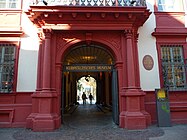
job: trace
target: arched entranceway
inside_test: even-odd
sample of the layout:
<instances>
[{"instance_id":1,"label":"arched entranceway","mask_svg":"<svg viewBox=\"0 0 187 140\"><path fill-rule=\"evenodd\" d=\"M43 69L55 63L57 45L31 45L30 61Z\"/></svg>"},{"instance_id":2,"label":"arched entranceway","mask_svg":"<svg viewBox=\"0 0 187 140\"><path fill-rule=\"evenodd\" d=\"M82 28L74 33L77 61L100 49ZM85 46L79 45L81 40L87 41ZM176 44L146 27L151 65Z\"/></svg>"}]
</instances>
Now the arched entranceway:
<instances>
[{"instance_id":1,"label":"arched entranceway","mask_svg":"<svg viewBox=\"0 0 187 140\"><path fill-rule=\"evenodd\" d=\"M53 130L61 126L61 109L65 108L61 106L62 100L62 91L64 91L62 84L64 77L64 70L67 74L65 79L70 79L68 82L77 80L76 77L86 76L89 71L90 75L98 79L98 93L102 91L103 87L102 83L106 82L110 83L112 88L106 90L115 94L119 92L119 96L113 96L112 101L114 119L117 124L119 120L119 126L123 128L133 129L144 128L150 123L150 115L145 111L144 100L145 93L140 89L139 72L136 41L134 34L136 34L130 30L126 30L125 33L120 31L108 31L107 38L104 32L98 31L87 32L81 31L58 31L44 30L45 36L45 43L41 50L39 57L38 80L36 93L32 95L33 103L32 105L33 111L27 119L27 127L35 130L36 131L46 131ZM68 83L68 91L74 91L71 89L76 89L76 84L75 83ZM98 99L99 103L107 102L105 98L111 96L102 96L105 94L100 94L103 98ZM104 78L111 78L111 82L107 80ZM65 101L74 100L68 96L70 99ZM73 97L76 98L75 94Z\"/></svg>"},{"instance_id":2,"label":"arched entranceway","mask_svg":"<svg viewBox=\"0 0 187 140\"><path fill-rule=\"evenodd\" d=\"M118 87L117 72L114 67L115 63L115 59L111 52L104 47L104 44L103 46L94 44L87 44L83 43L83 44L72 47L66 54L62 62L63 66L62 87L62 121L63 119L63 113L67 111L65 110L70 110L71 107L78 104L77 103L78 101L77 96L81 97L84 91L88 99L90 93L91 93L91 89L87 90L83 88L82 92L81 94L77 92L77 81L81 78L79 77L84 77L86 80L88 83L91 78L89 77L94 77L97 87L95 90L95 93L92 93L96 98L95 100L97 105L104 106L112 109L113 119L116 124L119 124L119 111L118 100L119 96L118 91Z\"/></svg>"},{"instance_id":3,"label":"arched entranceway","mask_svg":"<svg viewBox=\"0 0 187 140\"><path fill-rule=\"evenodd\" d=\"M59 128L61 125L61 98L63 89L62 84L62 72L63 74L65 64L68 65L66 69L72 70L79 67L80 69L80 65L76 67L70 67L69 62L65 62L66 58L68 58L68 53L74 50L78 53L70 53L74 56L82 56L76 49L80 48L80 44L86 46L81 48L91 48L86 52L94 52L94 48L98 49L100 47L107 51L101 51L100 59L95 59L93 56L93 60L101 60L106 63L100 63L95 61L91 61L92 57L84 57L84 60L77 57L72 60L73 64L86 64L89 58L90 60L89 64L105 64L105 68L110 68L106 64L110 64L114 67L111 75L111 79L116 76L116 80L111 81L119 84L111 84L115 87L118 87L119 95L117 99L119 99L119 114L118 118L120 127L130 129L136 129L147 128L145 127L151 123L150 115L145 110L144 100L145 92L142 91L140 85L138 53L137 43L138 39L138 28L144 24L150 14L149 10L146 9L146 6L120 7L75 7L69 6L65 7L56 5L57 6L44 6L40 7L36 6L31 7L31 10L27 13L31 15L31 20L41 28L39 35L41 42L39 53L37 88L35 93L32 96L32 112L27 119L27 128L31 128L35 131L50 131ZM95 72L98 77L102 75L102 79L107 72L110 76L110 72L101 71L102 67L97 67L101 70ZM90 65L85 72L79 72L82 74L93 68ZM108 56L112 56L113 59L104 59ZM95 47L88 47L92 45L98 45ZM103 54L111 54L106 56ZM74 84L71 84L72 89ZM73 71L69 72L70 73L74 73ZM113 93L117 92L112 90ZM71 76L67 76L68 79Z\"/></svg>"}]
</instances>

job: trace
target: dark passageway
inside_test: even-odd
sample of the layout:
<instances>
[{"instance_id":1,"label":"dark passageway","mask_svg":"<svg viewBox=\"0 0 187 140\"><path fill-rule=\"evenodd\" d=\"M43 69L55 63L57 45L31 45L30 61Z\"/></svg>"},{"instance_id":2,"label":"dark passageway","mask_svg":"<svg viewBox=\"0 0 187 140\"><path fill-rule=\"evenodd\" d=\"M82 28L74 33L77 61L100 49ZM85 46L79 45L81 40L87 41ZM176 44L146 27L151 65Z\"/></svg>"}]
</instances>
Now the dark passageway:
<instances>
[{"instance_id":1,"label":"dark passageway","mask_svg":"<svg viewBox=\"0 0 187 140\"><path fill-rule=\"evenodd\" d=\"M112 112L110 108L103 107L99 105L94 104L90 105L91 104L87 104L85 105L82 104L75 106L67 112L64 115L64 121L63 119L64 125L65 125L72 128L80 129L85 128L83 129L101 127L106 127L110 125L110 126L114 125L115 126L112 120Z\"/></svg>"}]
</instances>

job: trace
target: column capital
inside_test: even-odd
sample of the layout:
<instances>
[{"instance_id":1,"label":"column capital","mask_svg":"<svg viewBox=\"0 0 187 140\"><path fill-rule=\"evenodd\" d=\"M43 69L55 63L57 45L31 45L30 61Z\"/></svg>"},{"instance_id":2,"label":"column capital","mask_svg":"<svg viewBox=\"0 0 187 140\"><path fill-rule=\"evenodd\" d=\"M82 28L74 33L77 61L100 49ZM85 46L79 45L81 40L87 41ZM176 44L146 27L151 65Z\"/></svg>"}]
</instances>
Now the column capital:
<instances>
[{"instance_id":1,"label":"column capital","mask_svg":"<svg viewBox=\"0 0 187 140\"><path fill-rule=\"evenodd\" d=\"M40 28L39 28L37 33L40 45L44 42L43 41L45 38L43 30Z\"/></svg>"},{"instance_id":2,"label":"column capital","mask_svg":"<svg viewBox=\"0 0 187 140\"><path fill-rule=\"evenodd\" d=\"M131 39L133 36L133 30L131 29L125 29L124 32L126 39Z\"/></svg>"},{"instance_id":3,"label":"column capital","mask_svg":"<svg viewBox=\"0 0 187 140\"><path fill-rule=\"evenodd\" d=\"M38 33L37 33L39 38L42 40L44 36L43 37L43 32L42 31L38 31Z\"/></svg>"},{"instance_id":4,"label":"column capital","mask_svg":"<svg viewBox=\"0 0 187 140\"><path fill-rule=\"evenodd\" d=\"M45 39L51 39L52 31L52 29L46 29L48 28L44 29L43 30L43 34L44 32Z\"/></svg>"},{"instance_id":5,"label":"column capital","mask_svg":"<svg viewBox=\"0 0 187 140\"><path fill-rule=\"evenodd\" d=\"M133 37L138 38L138 34L139 36L138 31L136 28L131 28L133 29L126 29L125 28L124 33L127 38Z\"/></svg>"},{"instance_id":6,"label":"column capital","mask_svg":"<svg viewBox=\"0 0 187 140\"><path fill-rule=\"evenodd\" d=\"M125 29L124 32L125 35L128 35L133 33L133 30L131 29Z\"/></svg>"},{"instance_id":7,"label":"column capital","mask_svg":"<svg viewBox=\"0 0 187 140\"><path fill-rule=\"evenodd\" d=\"M123 62L119 61L117 61L114 66L116 69L122 69L123 65Z\"/></svg>"},{"instance_id":8,"label":"column capital","mask_svg":"<svg viewBox=\"0 0 187 140\"><path fill-rule=\"evenodd\" d=\"M56 63L55 67L56 65L56 68L62 69L63 65L62 67L62 63Z\"/></svg>"}]
</instances>

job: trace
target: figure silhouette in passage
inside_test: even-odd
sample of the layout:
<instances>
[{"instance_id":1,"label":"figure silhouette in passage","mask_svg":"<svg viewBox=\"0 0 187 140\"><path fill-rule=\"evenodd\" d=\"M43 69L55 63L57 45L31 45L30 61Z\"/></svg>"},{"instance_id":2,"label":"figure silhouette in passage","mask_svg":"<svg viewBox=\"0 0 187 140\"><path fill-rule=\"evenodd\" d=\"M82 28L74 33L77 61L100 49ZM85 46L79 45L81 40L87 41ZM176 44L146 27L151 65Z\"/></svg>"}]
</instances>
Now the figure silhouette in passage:
<instances>
[{"instance_id":1,"label":"figure silhouette in passage","mask_svg":"<svg viewBox=\"0 0 187 140\"><path fill-rule=\"evenodd\" d=\"M93 97L91 93L90 94L89 96L90 104L92 104Z\"/></svg>"},{"instance_id":2,"label":"figure silhouette in passage","mask_svg":"<svg viewBox=\"0 0 187 140\"><path fill-rule=\"evenodd\" d=\"M86 103L86 99L87 99L85 92L84 91L82 95L83 105L87 104Z\"/></svg>"}]
</instances>

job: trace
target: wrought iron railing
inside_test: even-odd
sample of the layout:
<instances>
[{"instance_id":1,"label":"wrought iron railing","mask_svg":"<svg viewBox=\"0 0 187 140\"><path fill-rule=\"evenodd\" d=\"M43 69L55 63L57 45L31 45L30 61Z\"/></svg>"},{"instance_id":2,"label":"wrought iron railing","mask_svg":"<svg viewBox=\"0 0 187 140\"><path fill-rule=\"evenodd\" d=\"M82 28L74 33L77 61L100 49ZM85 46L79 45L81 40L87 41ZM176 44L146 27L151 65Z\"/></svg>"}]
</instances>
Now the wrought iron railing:
<instances>
[{"instance_id":1,"label":"wrought iron railing","mask_svg":"<svg viewBox=\"0 0 187 140\"><path fill-rule=\"evenodd\" d=\"M179 63L175 62L166 62L162 60L161 59L162 63L162 70L164 85L164 87L169 89L170 90L187 90L187 59Z\"/></svg>"},{"instance_id":2,"label":"wrought iron railing","mask_svg":"<svg viewBox=\"0 0 187 140\"><path fill-rule=\"evenodd\" d=\"M146 6L146 0L33 0L31 4L31 5L44 6L44 5L49 6L58 6L56 5L61 6Z\"/></svg>"}]
</instances>

